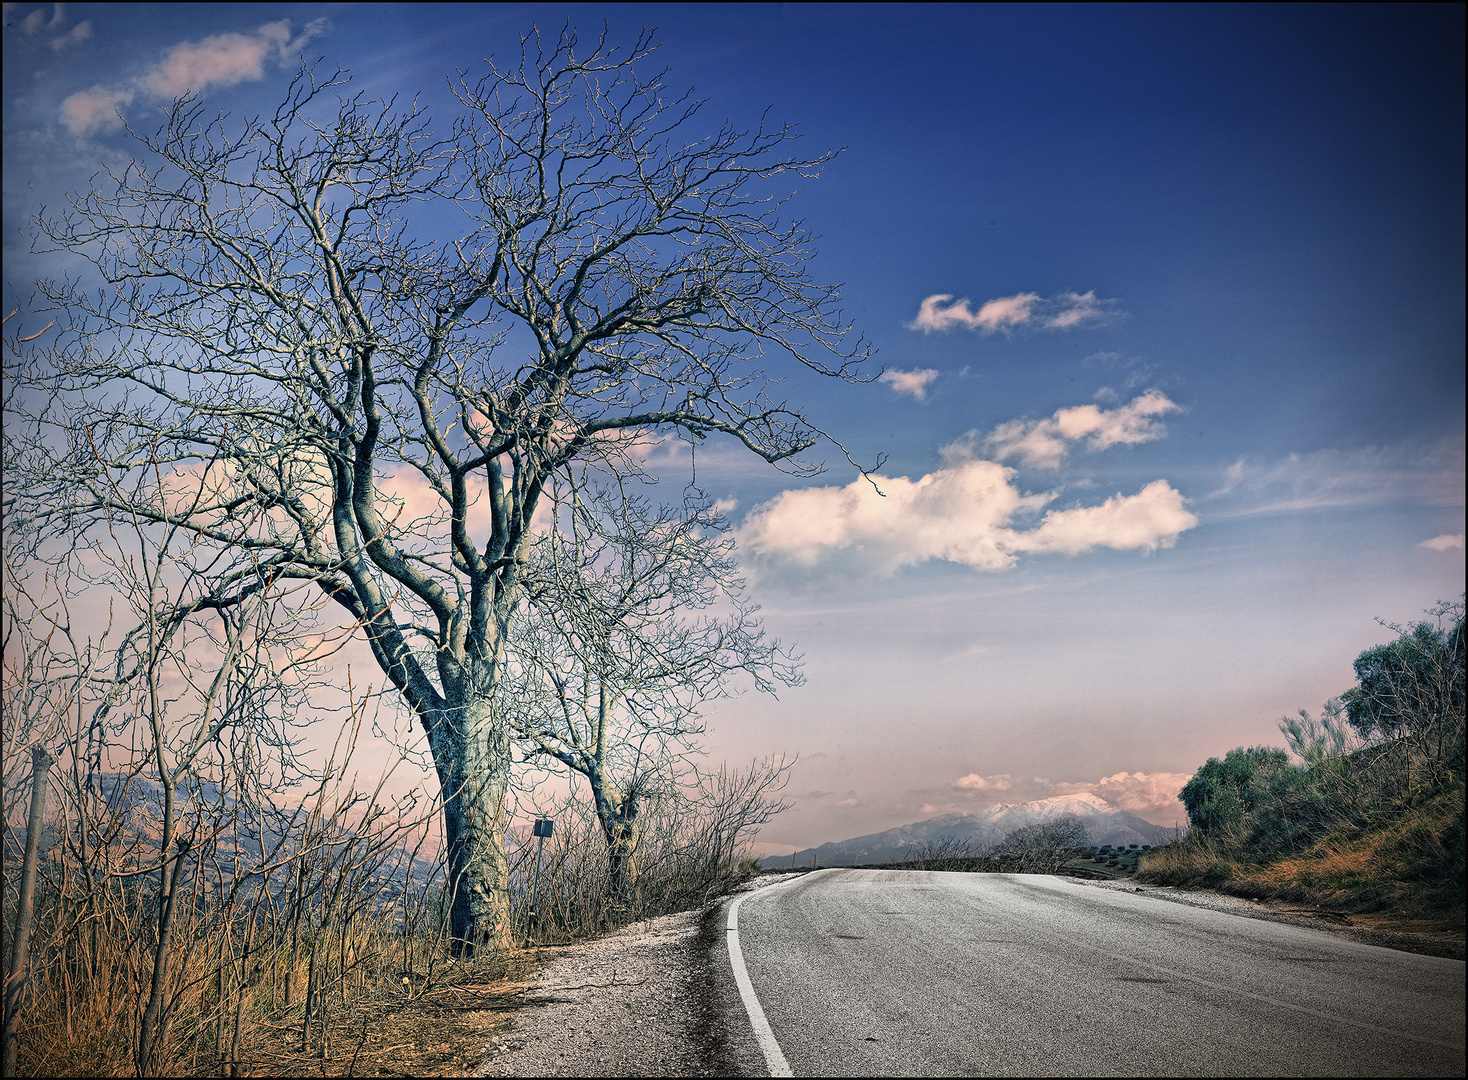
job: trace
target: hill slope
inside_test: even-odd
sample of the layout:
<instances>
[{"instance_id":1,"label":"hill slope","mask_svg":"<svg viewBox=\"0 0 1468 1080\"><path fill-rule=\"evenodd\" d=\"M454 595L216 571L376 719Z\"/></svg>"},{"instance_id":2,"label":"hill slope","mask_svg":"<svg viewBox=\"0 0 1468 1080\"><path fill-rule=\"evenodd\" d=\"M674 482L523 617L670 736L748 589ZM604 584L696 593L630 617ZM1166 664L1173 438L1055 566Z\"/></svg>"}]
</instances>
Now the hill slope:
<instances>
[{"instance_id":1,"label":"hill slope","mask_svg":"<svg viewBox=\"0 0 1468 1080\"><path fill-rule=\"evenodd\" d=\"M1092 793L1078 793L1018 804L1001 804L972 814L952 813L849 840L828 843L787 856L767 857L761 861L765 868L854 865L903 861L915 848L948 836L979 848L994 844L1016 829L1053 820L1069 813L1081 818L1095 844L1157 844L1168 830L1118 808Z\"/></svg>"}]
</instances>

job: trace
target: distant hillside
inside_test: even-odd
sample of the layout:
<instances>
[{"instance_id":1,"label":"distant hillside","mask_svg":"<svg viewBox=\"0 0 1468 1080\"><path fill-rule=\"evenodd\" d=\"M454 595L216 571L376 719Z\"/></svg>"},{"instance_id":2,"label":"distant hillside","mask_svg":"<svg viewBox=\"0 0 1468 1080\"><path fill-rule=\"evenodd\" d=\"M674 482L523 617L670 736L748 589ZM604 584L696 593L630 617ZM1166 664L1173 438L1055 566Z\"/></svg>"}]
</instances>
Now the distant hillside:
<instances>
[{"instance_id":1,"label":"distant hillside","mask_svg":"<svg viewBox=\"0 0 1468 1080\"><path fill-rule=\"evenodd\" d=\"M773 869L813 865L824 866L855 865L902 861L910 856L913 849L946 836L969 842L976 848L998 843L1009 833L1021 827L1054 820L1069 813L1084 821L1095 844L1158 844L1169 830L1115 807L1092 793L1082 793L1011 805L998 805L973 814L952 813L877 833L807 849L793 855L762 858L762 866Z\"/></svg>"}]
</instances>

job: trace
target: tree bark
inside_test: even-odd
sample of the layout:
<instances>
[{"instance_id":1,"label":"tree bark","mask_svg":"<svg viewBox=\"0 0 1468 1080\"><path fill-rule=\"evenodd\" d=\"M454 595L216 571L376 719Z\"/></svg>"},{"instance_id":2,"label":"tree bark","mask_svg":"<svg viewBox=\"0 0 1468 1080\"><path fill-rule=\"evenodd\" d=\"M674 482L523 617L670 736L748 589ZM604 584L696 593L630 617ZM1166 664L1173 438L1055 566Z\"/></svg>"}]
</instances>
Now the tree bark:
<instances>
[{"instance_id":1,"label":"tree bark","mask_svg":"<svg viewBox=\"0 0 1468 1080\"><path fill-rule=\"evenodd\" d=\"M637 880L636 850L639 838L637 827L629 822L617 820L605 826L608 845L608 860L610 885L613 896L622 901L628 900Z\"/></svg>"},{"instance_id":2,"label":"tree bark","mask_svg":"<svg viewBox=\"0 0 1468 1080\"><path fill-rule=\"evenodd\" d=\"M138 1059L139 1075L149 1075L154 1054L156 1037L161 1029L160 1019L173 929L176 900L181 878L190 849L188 844L180 840L171 869L160 870L165 884L160 890L158 935L148 1002L140 1024Z\"/></svg>"},{"instance_id":3,"label":"tree bark","mask_svg":"<svg viewBox=\"0 0 1468 1080\"><path fill-rule=\"evenodd\" d=\"M512 945L509 900L509 869L504 840L510 772L509 733L489 698L476 696L454 715L447 711L434 719L431 737L444 800L451 937L455 954L468 959L481 951L499 951Z\"/></svg>"},{"instance_id":4,"label":"tree bark","mask_svg":"<svg viewBox=\"0 0 1468 1080\"><path fill-rule=\"evenodd\" d=\"M627 901L636 882L637 872L635 856L641 833L636 821L640 809L638 793L624 795L616 790L601 771L593 766L585 772L592 787L595 807L607 841L609 884L612 895L619 901Z\"/></svg>"}]
</instances>

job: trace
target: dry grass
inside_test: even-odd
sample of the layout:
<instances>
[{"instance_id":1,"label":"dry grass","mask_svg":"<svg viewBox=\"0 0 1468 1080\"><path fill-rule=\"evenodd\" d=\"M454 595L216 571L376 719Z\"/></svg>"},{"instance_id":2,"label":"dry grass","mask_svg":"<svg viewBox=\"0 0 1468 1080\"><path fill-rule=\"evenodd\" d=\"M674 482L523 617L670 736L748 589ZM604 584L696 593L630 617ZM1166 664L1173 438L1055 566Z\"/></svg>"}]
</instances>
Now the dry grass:
<instances>
[{"instance_id":1,"label":"dry grass","mask_svg":"<svg viewBox=\"0 0 1468 1080\"><path fill-rule=\"evenodd\" d=\"M1255 860L1239 843L1192 835L1144 855L1138 880L1165 885L1212 887L1237 896L1285 900L1324 909L1381 916L1385 918L1462 931L1465 911L1463 882L1464 794L1461 784L1413 806L1404 806L1363 826L1332 832L1298 853L1267 860Z\"/></svg>"},{"instance_id":2,"label":"dry grass","mask_svg":"<svg viewBox=\"0 0 1468 1080\"><path fill-rule=\"evenodd\" d=\"M83 874L63 845L53 845L41 865L29 978L18 1030L18 1075L94 1076L151 1075L461 1075L477 1066L489 1033L516 1007L540 946L590 936L641 918L698 906L754 872L741 847L750 808L761 806L759 772L714 777L704 791L649 807L635 888L619 898L609 890L605 842L589 807L573 799L556 809L557 832L542 861L536 917L531 916L535 848L530 836L510 832L511 900L520 945L503 955L455 961L447 934L441 866L412 862L401 841L412 833L398 817L357 813L351 836L330 824L342 803L305 817L263 885L234 889L215 848L196 847L188 858L164 970L161 1021L146 1069L139 1069L140 1018L149 997L158 941L157 873L128 876L126 868L148 845L145 833L133 836L132 856L91 849L92 874ZM6 896L6 926L14 926L14 899Z\"/></svg>"}]
</instances>

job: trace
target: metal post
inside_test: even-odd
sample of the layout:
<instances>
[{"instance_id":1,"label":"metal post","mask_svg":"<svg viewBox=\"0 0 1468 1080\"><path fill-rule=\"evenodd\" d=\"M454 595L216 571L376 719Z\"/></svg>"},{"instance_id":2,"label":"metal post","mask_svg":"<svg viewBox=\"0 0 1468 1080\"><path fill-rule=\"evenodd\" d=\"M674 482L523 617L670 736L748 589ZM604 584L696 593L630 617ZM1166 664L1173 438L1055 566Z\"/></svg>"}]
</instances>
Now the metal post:
<instances>
[{"instance_id":1,"label":"metal post","mask_svg":"<svg viewBox=\"0 0 1468 1080\"><path fill-rule=\"evenodd\" d=\"M538 896L540 881L544 840L553 834L553 820L548 818L537 818L534 824L534 834L538 839L537 860L536 864L535 883L532 895L531 920L539 921L536 909L538 905Z\"/></svg>"},{"instance_id":2,"label":"metal post","mask_svg":"<svg viewBox=\"0 0 1468 1080\"><path fill-rule=\"evenodd\" d=\"M544 840L543 834L537 833L538 843L535 883L532 895L531 915L535 915L535 910L538 904L538 895L540 880Z\"/></svg>"}]
</instances>

